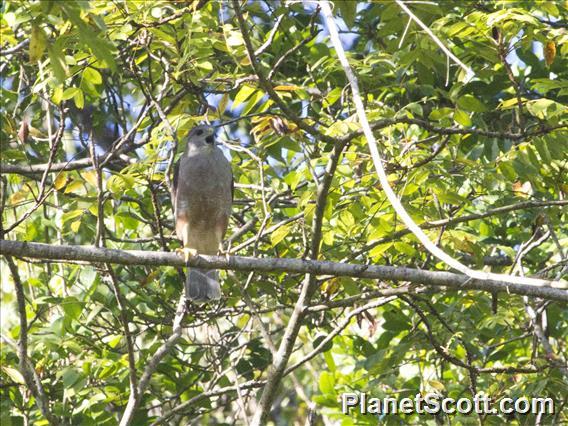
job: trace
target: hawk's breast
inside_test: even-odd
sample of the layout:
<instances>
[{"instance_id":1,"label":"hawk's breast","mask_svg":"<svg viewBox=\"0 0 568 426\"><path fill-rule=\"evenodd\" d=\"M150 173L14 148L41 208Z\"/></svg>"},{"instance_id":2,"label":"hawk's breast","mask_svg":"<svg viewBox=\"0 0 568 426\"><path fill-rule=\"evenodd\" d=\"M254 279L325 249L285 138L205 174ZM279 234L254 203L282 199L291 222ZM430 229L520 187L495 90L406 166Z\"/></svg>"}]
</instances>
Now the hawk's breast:
<instances>
[{"instance_id":1,"label":"hawk's breast","mask_svg":"<svg viewBox=\"0 0 568 426\"><path fill-rule=\"evenodd\" d=\"M214 147L207 147L184 154L180 161L177 181L176 206L176 231L187 247L195 248L199 252L206 254L215 254L226 230L231 209L232 199L232 173L230 164L219 149Z\"/></svg>"}]
</instances>

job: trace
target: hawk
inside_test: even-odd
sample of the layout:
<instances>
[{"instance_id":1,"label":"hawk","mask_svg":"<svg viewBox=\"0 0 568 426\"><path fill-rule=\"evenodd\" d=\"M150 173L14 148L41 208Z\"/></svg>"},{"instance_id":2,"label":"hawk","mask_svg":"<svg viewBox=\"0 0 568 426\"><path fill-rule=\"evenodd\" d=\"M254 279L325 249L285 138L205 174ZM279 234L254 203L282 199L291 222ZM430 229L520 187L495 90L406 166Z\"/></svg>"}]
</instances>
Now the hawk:
<instances>
[{"instance_id":1,"label":"hawk","mask_svg":"<svg viewBox=\"0 0 568 426\"><path fill-rule=\"evenodd\" d=\"M213 255L217 254L228 226L233 198L233 179L231 165L222 152L215 144L214 129L207 125L198 125L190 131L185 151L175 166L173 183L175 222L176 234L183 243L183 251L186 263L191 256L199 254ZM217 270L209 271L197 268L188 268L185 290L188 298L194 301L205 301L220 298L221 292Z\"/></svg>"}]
</instances>

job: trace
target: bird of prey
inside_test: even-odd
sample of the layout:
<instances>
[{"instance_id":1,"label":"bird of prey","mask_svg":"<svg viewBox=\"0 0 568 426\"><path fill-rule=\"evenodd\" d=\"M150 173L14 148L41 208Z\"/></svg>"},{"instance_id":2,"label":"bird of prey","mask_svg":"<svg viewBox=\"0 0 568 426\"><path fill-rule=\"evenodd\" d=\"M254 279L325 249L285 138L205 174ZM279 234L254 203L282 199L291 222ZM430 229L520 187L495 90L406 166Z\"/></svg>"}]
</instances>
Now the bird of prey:
<instances>
[{"instance_id":1,"label":"bird of prey","mask_svg":"<svg viewBox=\"0 0 568 426\"><path fill-rule=\"evenodd\" d=\"M233 198L233 179L231 166L221 150L215 146L214 129L207 125L198 125L190 131L186 148L175 167L173 185L176 234L183 243L183 251L186 263L190 257L199 254L216 255L228 226ZM185 290L188 298L194 301L205 301L220 298L221 292L217 270L209 271L197 268L188 268Z\"/></svg>"}]
</instances>

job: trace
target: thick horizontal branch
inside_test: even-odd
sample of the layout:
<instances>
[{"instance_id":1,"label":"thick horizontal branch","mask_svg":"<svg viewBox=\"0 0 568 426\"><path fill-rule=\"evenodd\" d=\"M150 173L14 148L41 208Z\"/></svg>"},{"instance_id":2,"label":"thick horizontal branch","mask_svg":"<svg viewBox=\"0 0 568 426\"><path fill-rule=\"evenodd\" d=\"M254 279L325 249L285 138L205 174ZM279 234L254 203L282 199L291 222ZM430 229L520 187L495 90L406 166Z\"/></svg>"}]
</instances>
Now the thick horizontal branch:
<instances>
[{"instance_id":1,"label":"thick horizontal branch","mask_svg":"<svg viewBox=\"0 0 568 426\"><path fill-rule=\"evenodd\" d=\"M84 158L80 159L63 162L54 163L50 165L48 163L28 165L18 164L0 163L0 174L17 174L32 177L35 175L40 175L45 172L48 168L51 173L55 173L63 171L72 171L92 167L92 160L89 158ZM109 163L108 167L111 168L115 165L119 164L121 160L117 159L115 162ZM97 160L100 162L104 161L107 157L107 155L103 155Z\"/></svg>"},{"instance_id":2,"label":"thick horizontal branch","mask_svg":"<svg viewBox=\"0 0 568 426\"><path fill-rule=\"evenodd\" d=\"M0 174L5 174L9 173L14 174L28 175L41 174L48 168L48 164L23 165L17 164L0 163ZM65 170L68 171L80 169L93 166L90 158L86 158L67 162L55 163L51 165L50 170L52 172L57 172Z\"/></svg>"},{"instance_id":3,"label":"thick horizontal branch","mask_svg":"<svg viewBox=\"0 0 568 426\"><path fill-rule=\"evenodd\" d=\"M503 292L568 302L568 290L565 282L540 280L541 285L515 284L489 279L485 280L468 278L465 275L442 271L428 271L402 267L354 264L286 258L260 258L233 256L198 256L190 259L188 265L208 269L223 269L245 271L269 272L308 273L319 275L344 276L406 282L431 286L444 286L454 290L477 290L493 292ZM0 240L0 255L32 258L56 261L82 261L96 263L111 263L127 265L163 266L181 267L186 266L182 257L174 253L154 251L122 250L99 248L88 246L64 246L27 242Z\"/></svg>"}]
</instances>

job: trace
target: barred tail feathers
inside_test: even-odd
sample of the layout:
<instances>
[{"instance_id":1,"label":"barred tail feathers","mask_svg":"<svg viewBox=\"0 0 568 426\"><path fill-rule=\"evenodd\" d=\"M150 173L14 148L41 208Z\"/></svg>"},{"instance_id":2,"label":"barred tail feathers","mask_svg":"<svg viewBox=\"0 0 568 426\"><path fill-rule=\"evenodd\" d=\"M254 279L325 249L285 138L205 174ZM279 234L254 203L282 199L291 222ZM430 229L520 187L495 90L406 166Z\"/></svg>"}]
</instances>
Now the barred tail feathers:
<instances>
[{"instance_id":1,"label":"barred tail feathers","mask_svg":"<svg viewBox=\"0 0 568 426\"><path fill-rule=\"evenodd\" d=\"M218 300L221 296L221 290L217 270L207 270L196 268L188 268L185 292L186 290L186 297L190 300L198 302L202 302L212 300Z\"/></svg>"}]
</instances>

